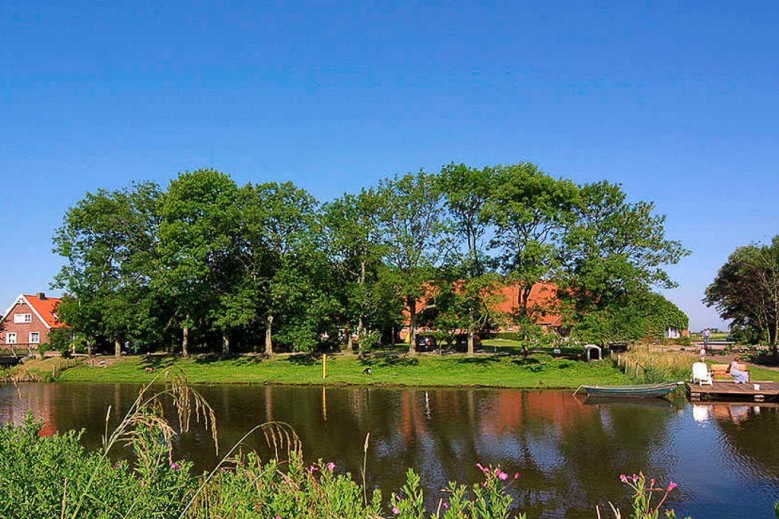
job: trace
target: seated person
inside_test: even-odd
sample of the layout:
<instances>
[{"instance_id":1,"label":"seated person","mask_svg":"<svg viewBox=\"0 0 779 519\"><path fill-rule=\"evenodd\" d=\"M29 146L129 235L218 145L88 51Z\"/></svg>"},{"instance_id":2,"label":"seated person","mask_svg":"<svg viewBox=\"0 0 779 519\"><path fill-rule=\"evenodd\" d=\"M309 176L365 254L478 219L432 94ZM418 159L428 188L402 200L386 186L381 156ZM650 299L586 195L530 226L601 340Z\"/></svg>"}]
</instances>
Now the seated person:
<instances>
[{"instance_id":1,"label":"seated person","mask_svg":"<svg viewBox=\"0 0 779 519\"><path fill-rule=\"evenodd\" d=\"M745 383L749 382L749 373L740 369L740 357L736 357L731 363L728 368L728 372L730 373L733 378L735 383Z\"/></svg>"}]
</instances>

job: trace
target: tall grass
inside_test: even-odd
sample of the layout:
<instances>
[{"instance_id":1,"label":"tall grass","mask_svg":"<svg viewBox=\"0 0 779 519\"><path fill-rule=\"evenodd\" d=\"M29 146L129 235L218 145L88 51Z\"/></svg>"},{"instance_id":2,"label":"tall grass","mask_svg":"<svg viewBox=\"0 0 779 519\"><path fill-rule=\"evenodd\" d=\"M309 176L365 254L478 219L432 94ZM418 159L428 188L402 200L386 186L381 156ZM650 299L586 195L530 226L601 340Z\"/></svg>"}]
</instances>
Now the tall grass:
<instances>
[{"instance_id":1,"label":"tall grass","mask_svg":"<svg viewBox=\"0 0 779 519\"><path fill-rule=\"evenodd\" d=\"M682 381L689 379L694 358L679 352L664 352L654 351L647 347L632 347L628 352L621 354L615 359L619 366L627 375L639 382L652 383Z\"/></svg>"}]
</instances>

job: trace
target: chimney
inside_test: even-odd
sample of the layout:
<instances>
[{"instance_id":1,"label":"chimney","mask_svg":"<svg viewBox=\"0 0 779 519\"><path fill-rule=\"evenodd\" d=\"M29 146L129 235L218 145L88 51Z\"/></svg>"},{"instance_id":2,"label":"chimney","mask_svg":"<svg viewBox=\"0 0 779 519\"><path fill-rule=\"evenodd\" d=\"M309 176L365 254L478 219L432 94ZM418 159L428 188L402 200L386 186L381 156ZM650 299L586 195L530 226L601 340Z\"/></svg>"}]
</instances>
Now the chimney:
<instances>
[{"instance_id":1,"label":"chimney","mask_svg":"<svg viewBox=\"0 0 779 519\"><path fill-rule=\"evenodd\" d=\"M37 298L41 300L45 300L46 298L45 294L44 292L41 292L37 293Z\"/></svg>"}]
</instances>

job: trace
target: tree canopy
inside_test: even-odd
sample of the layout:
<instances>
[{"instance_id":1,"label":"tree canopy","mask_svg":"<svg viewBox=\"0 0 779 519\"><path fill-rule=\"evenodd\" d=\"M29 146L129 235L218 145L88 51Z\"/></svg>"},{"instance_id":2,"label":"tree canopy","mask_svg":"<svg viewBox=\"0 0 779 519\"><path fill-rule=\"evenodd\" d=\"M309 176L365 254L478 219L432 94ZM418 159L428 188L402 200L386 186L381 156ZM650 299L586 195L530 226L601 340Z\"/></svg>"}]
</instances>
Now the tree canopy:
<instances>
[{"instance_id":1,"label":"tree canopy","mask_svg":"<svg viewBox=\"0 0 779 519\"><path fill-rule=\"evenodd\" d=\"M779 338L779 234L766 245L755 244L739 247L730 255L726 263L722 266L713 282L707 287L704 302L709 306L715 307L723 319L731 320L733 326L755 342L766 341L771 346L774 356L778 356L777 345Z\"/></svg>"},{"instance_id":2,"label":"tree canopy","mask_svg":"<svg viewBox=\"0 0 779 519\"><path fill-rule=\"evenodd\" d=\"M402 326L407 328L413 354L419 312L432 311L435 327L468 335L471 353L474 335L504 319L528 336L536 331L529 293L535 283L551 283L559 288L560 311L571 326L607 337L656 333L656 328L683 324L674 312L659 311L660 321L626 332L620 323L639 314L644 306L665 307L651 289L673 284L664 269L687 253L679 243L665 238L664 219L649 202L629 202L620 186L606 182L583 184L552 177L531 163L475 168L462 164L448 164L439 173L415 172L382 179L376 186L320 204L310 193L288 181L238 185L227 173L206 169L182 173L164 189L152 183L136 183L124 189L89 193L67 212L54 238L55 250L66 260L54 284L67 294L63 315L91 344L104 340L118 347L128 341L141 350L177 347L185 355L193 351L264 351L268 356L279 350L310 351L321 346L373 344L381 336L393 342ZM513 315L497 315L500 287L510 283L520 287Z\"/></svg>"}]
</instances>

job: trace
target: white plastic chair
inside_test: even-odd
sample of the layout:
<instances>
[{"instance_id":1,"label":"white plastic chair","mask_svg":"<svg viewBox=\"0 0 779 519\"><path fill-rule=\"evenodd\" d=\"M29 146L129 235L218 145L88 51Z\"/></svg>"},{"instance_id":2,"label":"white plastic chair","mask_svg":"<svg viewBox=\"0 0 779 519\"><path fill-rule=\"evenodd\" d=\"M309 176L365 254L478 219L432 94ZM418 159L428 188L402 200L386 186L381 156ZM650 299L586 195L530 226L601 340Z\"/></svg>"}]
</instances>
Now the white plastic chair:
<instances>
[{"instance_id":1,"label":"white plastic chair","mask_svg":"<svg viewBox=\"0 0 779 519\"><path fill-rule=\"evenodd\" d=\"M708 366L703 362L697 362L692 365L692 383L697 383L702 386L706 384L713 385L713 381L712 376L708 369Z\"/></svg>"}]
</instances>

